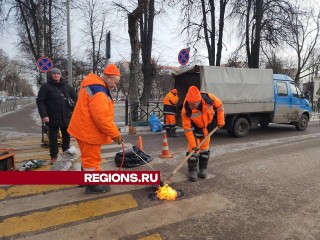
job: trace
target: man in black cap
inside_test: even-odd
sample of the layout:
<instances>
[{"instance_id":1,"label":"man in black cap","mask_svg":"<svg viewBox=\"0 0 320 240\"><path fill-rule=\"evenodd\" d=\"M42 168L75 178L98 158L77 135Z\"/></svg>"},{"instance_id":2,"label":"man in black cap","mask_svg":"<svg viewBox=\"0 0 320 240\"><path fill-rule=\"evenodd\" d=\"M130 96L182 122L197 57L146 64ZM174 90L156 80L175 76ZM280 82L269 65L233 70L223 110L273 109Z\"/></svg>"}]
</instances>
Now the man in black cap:
<instances>
[{"instance_id":1,"label":"man in black cap","mask_svg":"<svg viewBox=\"0 0 320 240\"><path fill-rule=\"evenodd\" d=\"M58 139L59 127L62 135L62 151L65 151L70 148L70 136L67 130L71 117L72 113L77 97L74 91L71 87L61 76L61 70L57 68L53 68L51 71L51 76L46 83L42 84L38 93L37 102L38 110L43 122L49 127L50 154L51 158L51 165L57 160L58 150Z\"/></svg>"}]
</instances>

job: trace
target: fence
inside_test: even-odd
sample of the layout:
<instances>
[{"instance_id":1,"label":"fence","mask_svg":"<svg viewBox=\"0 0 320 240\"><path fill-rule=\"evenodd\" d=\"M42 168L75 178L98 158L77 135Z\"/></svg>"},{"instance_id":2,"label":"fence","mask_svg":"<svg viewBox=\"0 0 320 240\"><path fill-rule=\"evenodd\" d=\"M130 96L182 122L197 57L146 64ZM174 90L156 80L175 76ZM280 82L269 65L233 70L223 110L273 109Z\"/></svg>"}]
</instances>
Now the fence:
<instances>
[{"instance_id":1,"label":"fence","mask_svg":"<svg viewBox=\"0 0 320 240\"><path fill-rule=\"evenodd\" d=\"M125 125L129 125L129 122L131 123L130 125L136 125L143 124L147 122L148 122L150 116L154 113L161 120L163 120L163 102L155 101L151 101L146 105L140 105L139 102L129 102L127 99L125 102Z\"/></svg>"},{"instance_id":2,"label":"fence","mask_svg":"<svg viewBox=\"0 0 320 240\"><path fill-rule=\"evenodd\" d=\"M35 102L35 98L33 97L29 97L31 98L23 98L19 100L8 100L4 102L0 102L0 114L15 110L18 106L23 105L29 104L30 103Z\"/></svg>"}]
</instances>

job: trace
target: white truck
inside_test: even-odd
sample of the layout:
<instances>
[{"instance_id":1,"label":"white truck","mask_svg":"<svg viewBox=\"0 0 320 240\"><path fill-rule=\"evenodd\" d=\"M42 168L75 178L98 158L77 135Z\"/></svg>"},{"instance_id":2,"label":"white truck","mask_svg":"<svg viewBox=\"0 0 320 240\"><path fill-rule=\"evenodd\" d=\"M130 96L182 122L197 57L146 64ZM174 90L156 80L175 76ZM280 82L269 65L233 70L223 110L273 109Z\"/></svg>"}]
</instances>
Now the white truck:
<instances>
[{"instance_id":1,"label":"white truck","mask_svg":"<svg viewBox=\"0 0 320 240\"><path fill-rule=\"evenodd\" d=\"M249 127L260 124L260 126L266 128L269 123L278 123L295 125L296 129L300 131L305 130L311 117L312 108L310 103L303 95L300 89L289 76L280 74L273 74L272 69L261 69L233 68L210 66L195 66L182 69L173 73L174 81L174 86L178 91L179 98L178 109L181 109L184 100L189 87L193 85L198 87L202 91L212 93L222 100L224 107L226 124L224 129L226 129L229 135L236 137L243 137L247 135L249 131ZM177 124L181 123L178 112Z\"/></svg>"}]
</instances>

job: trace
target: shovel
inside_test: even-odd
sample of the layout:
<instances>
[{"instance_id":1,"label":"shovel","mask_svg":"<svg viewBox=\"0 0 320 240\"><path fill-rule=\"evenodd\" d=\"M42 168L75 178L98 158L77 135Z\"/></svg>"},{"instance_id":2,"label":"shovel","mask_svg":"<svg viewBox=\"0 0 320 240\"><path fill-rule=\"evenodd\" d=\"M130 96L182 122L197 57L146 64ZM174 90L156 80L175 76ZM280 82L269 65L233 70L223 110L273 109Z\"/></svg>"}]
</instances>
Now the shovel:
<instances>
[{"instance_id":1,"label":"shovel","mask_svg":"<svg viewBox=\"0 0 320 240\"><path fill-rule=\"evenodd\" d=\"M166 181L170 182L172 181L170 181L173 176L183 165L199 148L203 145L205 141L209 138L217 131L219 127L217 126L195 147L195 149L190 152L171 173L167 176ZM162 188L165 184L165 182L164 181L160 181L160 185Z\"/></svg>"}]
</instances>

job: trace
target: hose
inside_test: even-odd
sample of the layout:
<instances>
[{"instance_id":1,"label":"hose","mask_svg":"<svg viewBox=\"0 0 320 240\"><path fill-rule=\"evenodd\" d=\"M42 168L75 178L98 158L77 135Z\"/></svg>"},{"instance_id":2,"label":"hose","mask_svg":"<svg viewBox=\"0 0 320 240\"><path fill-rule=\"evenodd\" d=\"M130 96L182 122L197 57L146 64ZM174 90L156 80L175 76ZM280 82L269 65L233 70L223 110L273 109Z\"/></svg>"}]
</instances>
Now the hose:
<instances>
[{"instance_id":1,"label":"hose","mask_svg":"<svg viewBox=\"0 0 320 240\"><path fill-rule=\"evenodd\" d=\"M139 158L146 164L154 171L156 171L153 167L140 156L130 147L123 141L122 140L122 144L125 146L131 151ZM124 159L124 150L123 152L123 161Z\"/></svg>"}]
</instances>

